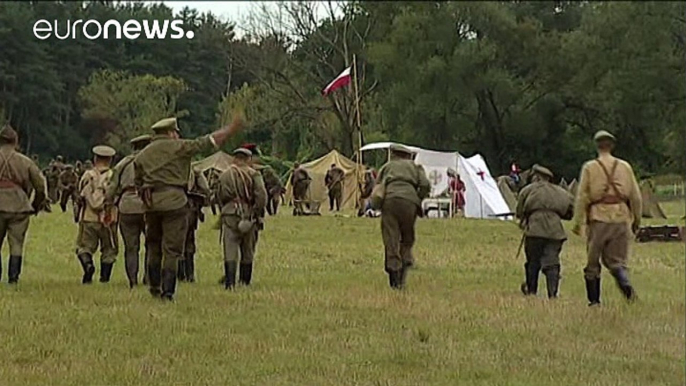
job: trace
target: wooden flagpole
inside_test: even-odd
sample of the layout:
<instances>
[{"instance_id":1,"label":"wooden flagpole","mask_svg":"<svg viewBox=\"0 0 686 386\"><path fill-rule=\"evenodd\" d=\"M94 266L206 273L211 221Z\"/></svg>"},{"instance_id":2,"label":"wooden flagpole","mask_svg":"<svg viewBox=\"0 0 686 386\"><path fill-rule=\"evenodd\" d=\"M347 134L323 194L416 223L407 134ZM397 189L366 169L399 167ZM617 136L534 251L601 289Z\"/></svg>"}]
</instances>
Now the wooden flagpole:
<instances>
[{"instance_id":1,"label":"wooden flagpole","mask_svg":"<svg viewBox=\"0 0 686 386\"><path fill-rule=\"evenodd\" d=\"M362 169L363 165L362 151L361 149L362 145L361 124L361 117L359 103L359 93L358 78L357 69L356 56L354 53L352 57L353 65L353 71L354 93L356 114L356 118L358 137L358 145L357 154L358 170L357 174L358 180L358 184L363 183Z\"/></svg>"}]
</instances>

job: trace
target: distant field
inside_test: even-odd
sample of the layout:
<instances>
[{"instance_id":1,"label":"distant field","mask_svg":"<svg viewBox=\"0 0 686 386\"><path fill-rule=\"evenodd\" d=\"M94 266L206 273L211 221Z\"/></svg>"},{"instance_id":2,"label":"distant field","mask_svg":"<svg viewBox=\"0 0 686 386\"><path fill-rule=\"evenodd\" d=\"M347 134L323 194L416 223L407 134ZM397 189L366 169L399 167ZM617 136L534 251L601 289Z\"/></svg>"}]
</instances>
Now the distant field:
<instances>
[{"instance_id":1,"label":"distant field","mask_svg":"<svg viewBox=\"0 0 686 386\"><path fill-rule=\"evenodd\" d=\"M80 285L80 267L72 251L76 228L69 213L42 214L32 222L22 278L17 288L6 285L7 247L3 252L3 282L0 286L0 385L447 385L684 385L685 310L684 243L634 245L630 272L641 301L631 306L625 304L606 271L603 277L603 307L590 309L586 305L582 268L586 262L582 239L573 236L563 251L561 298L552 302L543 297L525 299L517 290L523 278L523 257L515 258L520 236L515 224L496 221L425 219L418 222L415 256L419 267L408 275L408 289L401 294L388 289L382 263L382 247L378 220L323 216L319 218L294 218L285 213L268 220L258 250L253 288L227 292L215 283L222 272L217 232L211 229L212 215L199 231L198 284L180 284L175 304L165 304L151 298L143 287L130 291L127 287L122 258L116 265L112 284ZM663 203L671 219L649 223L679 223L684 213L684 202Z\"/></svg>"}]
</instances>

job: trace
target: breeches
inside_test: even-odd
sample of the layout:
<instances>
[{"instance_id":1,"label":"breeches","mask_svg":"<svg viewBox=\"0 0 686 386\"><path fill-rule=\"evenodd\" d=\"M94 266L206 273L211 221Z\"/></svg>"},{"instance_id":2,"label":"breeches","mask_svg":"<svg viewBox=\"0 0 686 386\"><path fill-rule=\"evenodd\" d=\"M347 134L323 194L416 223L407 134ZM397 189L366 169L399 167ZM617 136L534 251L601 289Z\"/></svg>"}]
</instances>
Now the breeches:
<instances>
[{"instance_id":1,"label":"breeches","mask_svg":"<svg viewBox=\"0 0 686 386\"><path fill-rule=\"evenodd\" d=\"M30 215L22 213L0 213L0 249L2 248L5 238L8 239L11 256L22 256L25 237L30 221Z\"/></svg>"},{"instance_id":2,"label":"breeches","mask_svg":"<svg viewBox=\"0 0 686 386\"><path fill-rule=\"evenodd\" d=\"M119 226L124 245L125 262L127 273L129 273L131 278L136 277L139 270L140 236L145 234L145 214L120 214L120 222Z\"/></svg>"},{"instance_id":3,"label":"breeches","mask_svg":"<svg viewBox=\"0 0 686 386\"><path fill-rule=\"evenodd\" d=\"M382 237L385 249L385 267L386 271L397 271L402 269L403 265L412 265L414 262L412 254L412 250L415 240L415 230L414 228L418 211L417 205L408 200L396 198L389 198L384 201L382 209L381 220Z\"/></svg>"},{"instance_id":4,"label":"breeches","mask_svg":"<svg viewBox=\"0 0 686 386\"><path fill-rule=\"evenodd\" d=\"M188 226L187 207L183 207L178 209L167 211L149 212L145 214L146 232L146 246L149 262L148 261L149 270L156 270L163 269L172 271L176 274L178 266L178 262L183 256Z\"/></svg>"},{"instance_id":5,"label":"breeches","mask_svg":"<svg viewBox=\"0 0 686 386\"><path fill-rule=\"evenodd\" d=\"M118 247L116 227L114 223L108 226L98 222L80 222L77 240L77 256L86 253L92 256L97 252L98 246L100 246L101 260L104 263L115 263L118 252Z\"/></svg>"},{"instance_id":6,"label":"breeches","mask_svg":"<svg viewBox=\"0 0 686 386\"><path fill-rule=\"evenodd\" d=\"M256 243L257 232L254 228L245 233L239 232L238 227L239 218L236 216L222 216L222 238L224 257L224 262L231 262L240 261L241 264L248 264L253 262L254 254Z\"/></svg>"},{"instance_id":7,"label":"breeches","mask_svg":"<svg viewBox=\"0 0 686 386\"><path fill-rule=\"evenodd\" d=\"M584 271L585 277L590 280L599 278L601 273L601 262L607 268L612 271L618 268L626 268L628 257L630 237L631 232L628 224L624 223L613 223L591 222L588 227L587 252L588 261Z\"/></svg>"},{"instance_id":8,"label":"breeches","mask_svg":"<svg viewBox=\"0 0 686 386\"><path fill-rule=\"evenodd\" d=\"M562 240L554 240L536 237L525 237L525 251L527 263L532 266L541 269L545 272L548 268L560 265L560 254L564 241Z\"/></svg>"}]
</instances>

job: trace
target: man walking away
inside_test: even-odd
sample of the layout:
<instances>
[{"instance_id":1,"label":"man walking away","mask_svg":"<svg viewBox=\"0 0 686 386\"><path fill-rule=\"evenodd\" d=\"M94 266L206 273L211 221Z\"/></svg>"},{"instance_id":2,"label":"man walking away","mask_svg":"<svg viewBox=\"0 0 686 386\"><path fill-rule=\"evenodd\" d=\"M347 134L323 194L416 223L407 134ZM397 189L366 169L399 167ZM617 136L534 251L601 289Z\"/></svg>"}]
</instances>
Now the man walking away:
<instances>
[{"instance_id":1,"label":"man walking away","mask_svg":"<svg viewBox=\"0 0 686 386\"><path fill-rule=\"evenodd\" d=\"M219 198L222 205L222 237L224 253L225 289L234 289L237 267L240 254L240 269L239 280L241 284L250 285L252 276L254 252L256 244L254 240L257 234L255 229L257 216L265 210L267 194L261 174L249 166L251 150L240 148L234 151L234 164L226 171L220 175L220 183Z\"/></svg>"},{"instance_id":2,"label":"man walking away","mask_svg":"<svg viewBox=\"0 0 686 386\"><path fill-rule=\"evenodd\" d=\"M385 192L381 209L381 221L382 235L385 251L385 269L389 277L389 283L392 289L400 289L404 287L407 271L413 264L412 248L415 241L415 222L421 210L421 201L428 196L431 189L431 184L427 178L424 169L412 160L412 151L401 145L393 144L391 148L391 160L382 167L378 175L376 184L384 184Z\"/></svg>"},{"instance_id":3,"label":"man walking away","mask_svg":"<svg viewBox=\"0 0 686 386\"><path fill-rule=\"evenodd\" d=\"M106 283L110 281L113 266L118 254L118 245L116 229L117 219L117 210L106 200L106 189L113 174L110 168L111 161L116 153L114 149L108 146L95 146L92 150L94 157L94 167L86 172L79 183L79 198L80 202L79 227L77 238L77 255L83 270L82 284L88 284L92 282L92 277L95 272L93 257L99 246L101 254L100 283Z\"/></svg>"},{"instance_id":4,"label":"man walking away","mask_svg":"<svg viewBox=\"0 0 686 386\"><path fill-rule=\"evenodd\" d=\"M120 217L119 228L124 244L125 267L130 289L138 285L140 241L141 235L145 235L145 222L144 218L145 210L143 203L138 194L134 182L134 166L133 162L137 154L151 142L151 135L143 135L135 138L130 141L134 153L123 158L113 169L113 175L107 190L108 201L113 203L118 209ZM143 282L147 283L147 268L145 272ZM147 264L148 259L146 250L144 262Z\"/></svg>"},{"instance_id":5,"label":"man walking away","mask_svg":"<svg viewBox=\"0 0 686 386\"><path fill-rule=\"evenodd\" d=\"M601 262L609 269L622 293L630 302L636 299L636 293L629 281L627 270L630 238L637 232L640 226L642 211L642 200L640 190L632 168L628 162L614 157L611 153L614 149L616 140L614 136L606 131L599 131L594 135L599 158L584 163L579 181L575 211L573 232L580 236L583 226L587 226L586 230L588 261L584 271L589 306L600 304L600 292Z\"/></svg>"},{"instance_id":6,"label":"man walking away","mask_svg":"<svg viewBox=\"0 0 686 386\"><path fill-rule=\"evenodd\" d=\"M230 137L239 131L243 124L241 117L236 117L230 125L205 136L192 140L181 140L176 118L164 119L151 126L155 133L150 144L139 153L134 160L135 184L146 210L146 247L149 255L148 268L150 291L153 296L172 301L176 288L178 262L183 256L188 224L187 219L187 189L191 171L191 157L208 150L217 149Z\"/></svg>"},{"instance_id":7,"label":"man walking away","mask_svg":"<svg viewBox=\"0 0 686 386\"><path fill-rule=\"evenodd\" d=\"M47 188L38 167L31 159L16 151L18 140L18 135L12 127L7 124L0 131L0 250L4 242L6 236L9 243L10 254L8 271L9 283L14 285L18 282L22 267L23 257L23 245L28 228L31 214L38 213L43 206L46 199ZM32 204L29 199L30 191L34 191L34 198ZM0 257L0 278L2 271L2 261Z\"/></svg>"},{"instance_id":8,"label":"man walking away","mask_svg":"<svg viewBox=\"0 0 686 386\"><path fill-rule=\"evenodd\" d=\"M560 262L560 252L566 239L566 235L561 220L571 220L573 215L573 198L569 192L549 181L553 178L553 174L549 169L535 164L532 170L534 174L533 183L524 188L519 194L516 213L524 230L526 259L525 268L525 281L521 286L521 291L526 295L537 295L539 270L543 272L546 278L548 298L556 298L558 294L561 267Z\"/></svg>"}]
</instances>

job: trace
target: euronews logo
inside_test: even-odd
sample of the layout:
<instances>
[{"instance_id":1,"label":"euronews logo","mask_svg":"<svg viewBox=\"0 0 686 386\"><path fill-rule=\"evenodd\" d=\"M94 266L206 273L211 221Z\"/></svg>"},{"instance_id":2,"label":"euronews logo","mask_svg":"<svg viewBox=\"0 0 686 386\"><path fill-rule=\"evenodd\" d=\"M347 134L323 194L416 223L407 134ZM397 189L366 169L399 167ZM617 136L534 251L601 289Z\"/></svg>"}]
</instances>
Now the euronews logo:
<instances>
[{"instance_id":1,"label":"euronews logo","mask_svg":"<svg viewBox=\"0 0 686 386\"><path fill-rule=\"evenodd\" d=\"M180 39L194 39L194 32L183 30L183 20L141 20L129 20L123 23L117 20L108 20L104 24L97 20L89 20L85 21L81 19L74 21L58 22L58 20L50 21L42 19L35 22L33 26L33 32L36 39L45 40L54 37L60 40L73 39L84 37L89 40L104 39L113 39L120 40L124 38L131 40L142 38L149 40Z\"/></svg>"}]
</instances>

